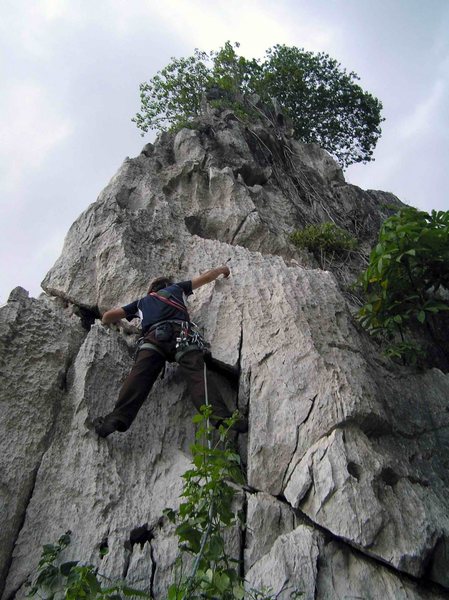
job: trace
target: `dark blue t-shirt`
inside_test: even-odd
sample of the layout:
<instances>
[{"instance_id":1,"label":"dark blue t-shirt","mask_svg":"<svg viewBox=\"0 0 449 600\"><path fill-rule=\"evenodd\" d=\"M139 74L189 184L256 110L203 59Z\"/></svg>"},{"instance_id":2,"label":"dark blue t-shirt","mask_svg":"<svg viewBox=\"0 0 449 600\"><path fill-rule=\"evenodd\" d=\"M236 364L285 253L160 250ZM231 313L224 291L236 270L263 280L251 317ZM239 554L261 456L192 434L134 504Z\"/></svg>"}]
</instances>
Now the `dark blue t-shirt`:
<instances>
[{"instance_id":1,"label":"dark blue t-shirt","mask_svg":"<svg viewBox=\"0 0 449 600\"><path fill-rule=\"evenodd\" d=\"M143 335L154 324L166 320L177 320L184 321L189 320L187 312L182 311L165 303L154 296L148 295L142 298L122 307L126 314L127 321L130 321L135 318L141 318L142 331ZM192 288L192 283L190 280L172 284L157 292L163 296L185 306L184 298L193 293Z\"/></svg>"}]
</instances>

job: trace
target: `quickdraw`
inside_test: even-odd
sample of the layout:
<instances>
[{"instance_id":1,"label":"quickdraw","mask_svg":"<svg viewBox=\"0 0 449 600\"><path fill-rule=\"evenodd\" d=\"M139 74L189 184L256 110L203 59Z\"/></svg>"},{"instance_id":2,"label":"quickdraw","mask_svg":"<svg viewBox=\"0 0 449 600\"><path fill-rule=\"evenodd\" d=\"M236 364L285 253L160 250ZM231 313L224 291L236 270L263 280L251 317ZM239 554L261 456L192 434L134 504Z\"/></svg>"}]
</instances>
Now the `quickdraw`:
<instances>
[{"instance_id":1,"label":"quickdraw","mask_svg":"<svg viewBox=\"0 0 449 600\"><path fill-rule=\"evenodd\" d=\"M199 327L194 323L185 321L181 323L181 330L176 340L176 344L177 354L188 349L198 349L202 351L207 350L208 345L200 332Z\"/></svg>"}]
</instances>

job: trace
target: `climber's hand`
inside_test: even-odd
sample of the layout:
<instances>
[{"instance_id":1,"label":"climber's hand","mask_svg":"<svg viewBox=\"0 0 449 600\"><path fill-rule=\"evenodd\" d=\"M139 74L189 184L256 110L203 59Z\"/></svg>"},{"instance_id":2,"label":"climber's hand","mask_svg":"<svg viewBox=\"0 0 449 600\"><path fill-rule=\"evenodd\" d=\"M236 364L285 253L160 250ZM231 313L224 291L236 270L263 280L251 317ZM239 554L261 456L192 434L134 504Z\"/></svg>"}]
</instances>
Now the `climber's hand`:
<instances>
[{"instance_id":1,"label":"climber's hand","mask_svg":"<svg viewBox=\"0 0 449 600\"><path fill-rule=\"evenodd\" d=\"M105 325L113 323L116 323L127 316L123 308L116 308L105 312L102 317L102 324Z\"/></svg>"}]
</instances>

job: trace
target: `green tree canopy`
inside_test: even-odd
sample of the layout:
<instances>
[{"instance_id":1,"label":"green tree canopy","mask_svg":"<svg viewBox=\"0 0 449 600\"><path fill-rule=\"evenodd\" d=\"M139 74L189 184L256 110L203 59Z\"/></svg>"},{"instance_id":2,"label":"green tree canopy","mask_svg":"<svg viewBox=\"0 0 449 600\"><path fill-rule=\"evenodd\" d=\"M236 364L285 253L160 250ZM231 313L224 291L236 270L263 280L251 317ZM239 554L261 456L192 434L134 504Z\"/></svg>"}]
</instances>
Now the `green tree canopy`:
<instances>
[{"instance_id":1,"label":"green tree canopy","mask_svg":"<svg viewBox=\"0 0 449 600\"><path fill-rule=\"evenodd\" d=\"M236 49L240 45L228 42L220 50L207 53L197 49L192 56L184 58L172 58L170 63L147 82L140 85L141 111L132 119L143 132L150 130L162 131L182 126L200 113L202 97L205 93L213 105L233 108L241 116L252 117L257 113L252 103L255 93L260 99L260 106L272 107L274 100L283 113L293 124L295 137L305 142L316 142L332 154L344 168L353 163L370 161L380 133L382 103L357 84L358 76L352 72L348 73L338 62L325 53L312 53L299 48L277 45L267 50L263 60L249 59L237 55Z\"/></svg>"}]
</instances>

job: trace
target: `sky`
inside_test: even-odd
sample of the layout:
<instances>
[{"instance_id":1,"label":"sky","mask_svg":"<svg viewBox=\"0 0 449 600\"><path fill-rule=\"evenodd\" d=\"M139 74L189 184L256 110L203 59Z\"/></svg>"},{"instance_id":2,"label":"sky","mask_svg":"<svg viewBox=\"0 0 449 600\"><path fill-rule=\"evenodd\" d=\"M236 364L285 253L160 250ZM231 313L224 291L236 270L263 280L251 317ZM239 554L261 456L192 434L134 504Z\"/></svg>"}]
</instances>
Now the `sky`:
<instances>
[{"instance_id":1,"label":"sky","mask_svg":"<svg viewBox=\"0 0 449 600\"><path fill-rule=\"evenodd\" d=\"M403 201L424 210L449 210L445 179L449 169L449 0L264 0L163 0L1 0L0 39L0 70L2 86L0 106L0 303L6 301L10 291L19 284L38 297L42 280L61 252L64 238L71 224L97 197L127 156L136 156L153 135L142 136L131 119L139 109L139 84L150 79L174 57L191 55L195 47L206 50L217 49L228 40L240 42L240 53L248 57L263 57L266 49L278 43L328 53L350 71L355 71L361 78L360 85L382 101L385 120L372 163L349 166L345 174L346 180L365 189L378 189L394 193Z\"/></svg>"}]
</instances>

